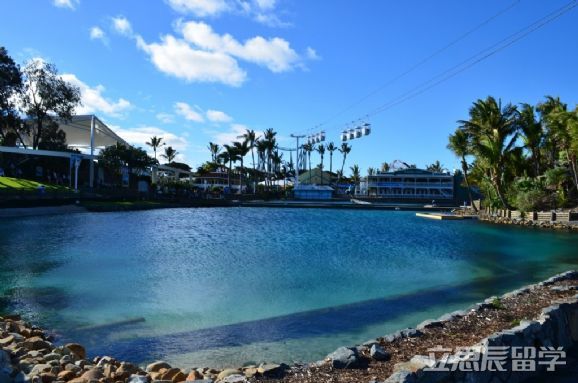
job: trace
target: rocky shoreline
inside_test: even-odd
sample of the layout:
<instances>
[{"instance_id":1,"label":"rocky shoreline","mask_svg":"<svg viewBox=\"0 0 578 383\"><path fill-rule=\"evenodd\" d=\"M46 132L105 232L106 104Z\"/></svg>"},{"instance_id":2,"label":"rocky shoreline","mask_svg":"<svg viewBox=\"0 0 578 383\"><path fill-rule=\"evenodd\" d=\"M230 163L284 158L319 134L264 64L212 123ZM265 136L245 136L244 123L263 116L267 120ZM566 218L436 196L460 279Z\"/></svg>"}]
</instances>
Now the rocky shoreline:
<instances>
[{"instance_id":1,"label":"rocky shoreline","mask_svg":"<svg viewBox=\"0 0 578 383\"><path fill-rule=\"evenodd\" d=\"M572 271L558 275L538 284L527 286L499 297L492 297L465 310L451 313L434 320L425 321L415 328L406 329L374 339L354 347L342 347L328 355L326 359L312 364L290 366L270 363L219 370L207 368L178 369L161 360L143 367L106 356L87 359L85 349L79 344L54 345L45 331L24 321L18 316L0 316L0 383L166 383L195 382L199 383L284 382L407 382L414 381L417 371L427 365L427 360L420 355L427 355L427 350L440 345L446 347L471 346L506 329L517 328L538 319L553 303L572 302L577 308L576 320L578 324L578 272Z\"/></svg>"},{"instance_id":2,"label":"rocky shoreline","mask_svg":"<svg viewBox=\"0 0 578 383\"><path fill-rule=\"evenodd\" d=\"M479 221L494 224L523 226L521 227L534 228L547 229L561 231L574 232L578 232L578 222L573 221L571 222L542 221L538 221L526 219L522 219L503 217L496 216L480 215L479 217Z\"/></svg>"}]
</instances>

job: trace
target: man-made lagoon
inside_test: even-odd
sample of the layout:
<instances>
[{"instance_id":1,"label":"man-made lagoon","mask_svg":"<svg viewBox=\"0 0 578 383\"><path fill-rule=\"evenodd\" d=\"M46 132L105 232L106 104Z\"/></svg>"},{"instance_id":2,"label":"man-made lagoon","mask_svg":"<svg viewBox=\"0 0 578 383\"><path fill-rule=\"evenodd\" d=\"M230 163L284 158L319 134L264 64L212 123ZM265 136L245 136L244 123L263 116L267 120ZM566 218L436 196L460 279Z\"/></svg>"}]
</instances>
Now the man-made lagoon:
<instances>
[{"instance_id":1,"label":"man-made lagoon","mask_svg":"<svg viewBox=\"0 0 578 383\"><path fill-rule=\"evenodd\" d=\"M26 319L53 331L58 342L75 341L86 345L90 355L107 355L138 363L162 358L182 367L241 365L246 362L272 361L285 362L318 360L341 345L353 345L417 323L520 286L578 266L578 235L487 225L472 221L435 221L421 219L411 212L304 209L212 208L207 209L172 209L122 213L92 213L3 220L0 224L0 311L21 313Z\"/></svg>"}]
</instances>

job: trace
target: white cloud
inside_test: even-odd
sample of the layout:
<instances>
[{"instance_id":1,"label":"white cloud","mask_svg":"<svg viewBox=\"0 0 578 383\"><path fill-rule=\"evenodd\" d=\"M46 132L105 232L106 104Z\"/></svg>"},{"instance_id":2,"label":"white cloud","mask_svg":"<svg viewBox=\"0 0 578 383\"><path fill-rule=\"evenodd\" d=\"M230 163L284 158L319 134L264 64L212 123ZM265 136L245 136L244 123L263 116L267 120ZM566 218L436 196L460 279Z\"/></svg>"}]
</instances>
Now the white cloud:
<instances>
[{"instance_id":1,"label":"white cloud","mask_svg":"<svg viewBox=\"0 0 578 383\"><path fill-rule=\"evenodd\" d=\"M64 8L75 9L75 7L79 4L79 0L53 0L53 5L57 7Z\"/></svg>"},{"instance_id":2,"label":"white cloud","mask_svg":"<svg viewBox=\"0 0 578 383\"><path fill-rule=\"evenodd\" d=\"M266 39L260 36L257 36L247 40L242 44L229 34L220 35L214 32L212 27L202 22L189 21L180 25L181 32L187 41L202 49L225 54L266 67L273 72L282 72L290 70L299 64L300 60L299 56L290 46L289 42L281 38L277 37Z\"/></svg>"},{"instance_id":3,"label":"white cloud","mask_svg":"<svg viewBox=\"0 0 578 383\"><path fill-rule=\"evenodd\" d=\"M232 121L232 117L221 111L215 110L211 110L211 109L206 111L206 115L208 120L212 122L230 122Z\"/></svg>"},{"instance_id":4,"label":"white cloud","mask_svg":"<svg viewBox=\"0 0 578 383\"><path fill-rule=\"evenodd\" d=\"M100 28L96 26L95 26L91 28L90 29L90 39L93 40L100 40L104 42L106 37L105 36L105 32Z\"/></svg>"},{"instance_id":5,"label":"white cloud","mask_svg":"<svg viewBox=\"0 0 578 383\"><path fill-rule=\"evenodd\" d=\"M133 32L131 24L128 19L123 16L119 16L117 17L113 17L112 20L113 29L117 32L123 35L128 36L132 36Z\"/></svg>"},{"instance_id":6,"label":"white cloud","mask_svg":"<svg viewBox=\"0 0 578 383\"><path fill-rule=\"evenodd\" d=\"M199 112L194 110L191 106L184 102L177 102L174 107L175 107L175 112L179 115L183 116L187 120L201 123L204 122L204 118ZM199 110L201 108L195 107Z\"/></svg>"},{"instance_id":7,"label":"white cloud","mask_svg":"<svg viewBox=\"0 0 578 383\"><path fill-rule=\"evenodd\" d=\"M120 98L116 101L110 101L103 96L102 94L105 90L104 86L98 85L95 87L91 87L79 79L73 74L64 74L60 76L66 81L80 88L82 105L76 109L76 113L81 114L86 114L101 113L115 117L120 117L126 111L132 107L131 103L125 99Z\"/></svg>"},{"instance_id":8,"label":"white cloud","mask_svg":"<svg viewBox=\"0 0 578 383\"><path fill-rule=\"evenodd\" d=\"M271 10L275 8L277 0L255 0L255 3L260 9L265 10Z\"/></svg>"},{"instance_id":9,"label":"white cloud","mask_svg":"<svg viewBox=\"0 0 578 383\"><path fill-rule=\"evenodd\" d=\"M261 24L265 25L269 27L283 28L290 27L292 24L288 22L282 21L276 14L272 13L258 13L254 16L254 20Z\"/></svg>"},{"instance_id":10,"label":"white cloud","mask_svg":"<svg viewBox=\"0 0 578 383\"><path fill-rule=\"evenodd\" d=\"M174 121L174 117L172 114L164 113L158 113L157 112L156 117L160 122L165 123L173 123Z\"/></svg>"},{"instance_id":11,"label":"white cloud","mask_svg":"<svg viewBox=\"0 0 578 383\"><path fill-rule=\"evenodd\" d=\"M229 144L235 141L239 141L238 137L244 134L248 128L248 127L242 124L231 124L228 130L224 132L214 131L207 131L206 133L212 137L211 141L220 145ZM259 131L258 135L262 135Z\"/></svg>"},{"instance_id":12,"label":"white cloud","mask_svg":"<svg viewBox=\"0 0 578 383\"><path fill-rule=\"evenodd\" d=\"M203 50L195 49L183 40L174 37L169 34L161 38L161 42L148 44L139 36L137 36L137 46L148 54L152 62L160 71L178 78L191 82L217 82L233 86L239 86L246 80L246 73L241 69L233 58L226 54L219 52L208 52Z\"/></svg>"},{"instance_id":13,"label":"white cloud","mask_svg":"<svg viewBox=\"0 0 578 383\"><path fill-rule=\"evenodd\" d=\"M320 57L314 49L310 47L307 47L306 52L306 57L311 60L317 60L321 59Z\"/></svg>"},{"instance_id":14,"label":"white cloud","mask_svg":"<svg viewBox=\"0 0 578 383\"><path fill-rule=\"evenodd\" d=\"M176 11L185 14L192 14L199 17L214 16L231 9L228 3L224 0L167 0L168 4Z\"/></svg>"},{"instance_id":15,"label":"white cloud","mask_svg":"<svg viewBox=\"0 0 578 383\"><path fill-rule=\"evenodd\" d=\"M215 17L225 13L241 14L252 18L256 21L271 27L286 27L292 24L280 20L275 13L275 9L277 5L277 0L165 0L171 8L180 13L189 15L193 15L200 18L209 17Z\"/></svg>"},{"instance_id":16,"label":"white cloud","mask_svg":"<svg viewBox=\"0 0 578 383\"><path fill-rule=\"evenodd\" d=\"M152 148L145 143L150 141L151 137L156 136L162 138L166 146L171 146L180 153L177 157L177 161L181 162L185 162L184 153L188 147L188 142L185 137L178 136L172 133L154 126L145 126L129 129L124 129L117 126L108 126L118 134L118 135L132 145L145 149L152 157L153 153ZM157 149L157 158L161 160L160 154L164 151L164 147Z\"/></svg>"}]
</instances>

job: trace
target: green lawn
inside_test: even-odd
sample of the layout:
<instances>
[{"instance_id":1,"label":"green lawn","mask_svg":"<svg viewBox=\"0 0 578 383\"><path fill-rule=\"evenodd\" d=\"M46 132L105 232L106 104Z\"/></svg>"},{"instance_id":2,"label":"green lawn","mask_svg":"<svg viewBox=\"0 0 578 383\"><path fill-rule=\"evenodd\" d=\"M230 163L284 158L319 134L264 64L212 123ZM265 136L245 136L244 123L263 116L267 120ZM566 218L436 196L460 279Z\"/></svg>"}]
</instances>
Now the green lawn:
<instances>
[{"instance_id":1,"label":"green lawn","mask_svg":"<svg viewBox=\"0 0 578 383\"><path fill-rule=\"evenodd\" d=\"M5 192L36 192L39 186L44 185L46 192L62 192L71 191L68 187L46 184L31 180L21 179L9 177L0 177L0 193Z\"/></svg>"}]
</instances>

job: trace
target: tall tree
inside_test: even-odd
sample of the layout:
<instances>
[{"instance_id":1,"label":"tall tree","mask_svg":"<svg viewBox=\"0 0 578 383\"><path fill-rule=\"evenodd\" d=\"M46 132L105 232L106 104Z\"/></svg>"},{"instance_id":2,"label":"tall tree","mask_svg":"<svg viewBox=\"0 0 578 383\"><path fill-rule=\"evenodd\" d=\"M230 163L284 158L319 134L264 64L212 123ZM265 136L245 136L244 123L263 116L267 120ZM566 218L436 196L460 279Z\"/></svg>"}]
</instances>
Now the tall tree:
<instances>
[{"instance_id":1,"label":"tall tree","mask_svg":"<svg viewBox=\"0 0 578 383\"><path fill-rule=\"evenodd\" d=\"M319 153L320 157L320 170L321 176L320 180L322 186L323 184L323 163L325 150L325 146L323 144L319 144L317 148L317 152Z\"/></svg>"},{"instance_id":2,"label":"tall tree","mask_svg":"<svg viewBox=\"0 0 578 383\"><path fill-rule=\"evenodd\" d=\"M212 162L216 163L218 162L217 160L221 149L219 145L215 143L211 142L209 142L209 144L208 148L211 154Z\"/></svg>"},{"instance_id":3,"label":"tall tree","mask_svg":"<svg viewBox=\"0 0 578 383\"><path fill-rule=\"evenodd\" d=\"M101 164L105 167L111 169L116 175L121 176L121 169L126 165L129 169L129 174L133 170L143 171L149 166L156 162L153 158L149 157L144 149L123 145L118 143L115 145L111 145L100 151L99 158L99 164Z\"/></svg>"},{"instance_id":4,"label":"tall tree","mask_svg":"<svg viewBox=\"0 0 578 383\"><path fill-rule=\"evenodd\" d=\"M165 148L164 152L161 156L166 159L168 164L169 164L174 161L174 160L179 153L171 146L169 146Z\"/></svg>"},{"instance_id":5,"label":"tall tree","mask_svg":"<svg viewBox=\"0 0 578 383\"><path fill-rule=\"evenodd\" d=\"M246 139L240 142L234 142L233 145L236 150L236 152L240 161L240 193L242 190L243 181L244 167L244 158L248 153L250 149L250 145L248 140Z\"/></svg>"},{"instance_id":6,"label":"tall tree","mask_svg":"<svg viewBox=\"0 0 578 383\"><path fill-rule=\"evenodd\" d=\"M470 144L468 135L466 131L459 129L457 129L454 134L449 136L449 142L447 147L461 160L461 164L462 170L464 176L464 180L468 193L469 198L475 212L477 212L477 208L473 202L473 198L470 184L468 174L469 167L466 158L470 153L469 150Z\"/></svg>"},{"instance_id":7,"label":"tall tree","mask_svg":"<svg viewBox=\"0 0 578 383\"><path fill-rule=\"evenodd\" d=\"M489 181L492 185L500 202L506 210L510 207L505 194L505 187L507 183L508 168L511 164L510 162L519 151L515 145L518 138L518 112L516 107L510 103L503 106L501 102L490 96L484 100L478 99L469 110L470 119L459 121L462 127L472 138L472 147L474 152L483 159L482 163L486 166Z\"/></svg>"},{"instance_id":8,"label":"tall tree","mask_svg":"<svg viewBox=\"0 0 578 383\"><path fill-rule=\"evenodd\" d=\"M543 133L542 125L536 118L534 107L529 104L525 103L521 105L519 117L519 124L521 132L521 136L524 143L524 146L530 153L532 176L537 177L540 173L540 152L544 136Z\"/></svg>"},{"instance_id":9,"label":"tall tree","mask_svg":"<svg viewBox=\"0 0 578 383\"><path fill-rule=\"evenodd\" d=\"M349 168L351 169L352 174L351 178L355 186L356 189L359 184L361 179L360 170L359 166L356 164Z\"/></svg>"},{"instance_id":10,"label":"tall tree","mask_svg":"<svg viewBox=\"0 0 578 383\"><path fill-rule=\"evenodd\" d=\"M386 173L390 171L390 167L389 163L385 162L384 161L381 165L380 170L382 173Z\"/></svg>"},{"instance_id":11,"label":"tall tree","mask_svg":"<svg viewBox=\"0 0 578 383\"><path fill-rule=\"evenodd\" d=\"M7 145L9 141L15 145L18 138L24 145L20 135L20 129L21 123L15 101L16 96L22 91L22 75L18 66L8 54L7 50L3 47L0 47L0 138L2 138L2 145ZM9 139L11 134L14 139Z\"/></svg>"},{"instance_id":12,"label":"tall tree","mask_svg":"<svg viewBox=\"0 0 578 383\"><path fill-rule=\"evenodd\" d=\"M578 145L576 145L576 139L578 139L578 132L575 131L578 129L578 115L576 112L568 111L564 108L560 107L551 111L546 118L550 127L550 131L555 141L560 153L564 158L567 163L571 173L575 187L578 191L578 166L577 162L578 156Z\"/></svg>"},{"instance_id":13,"label":"tall tree","mask_svg":"<svg viewBox=\"0 0 578 383\"><path fill-rule=\"evenodd\" d=\"M545 155L546 167L555 167L559 156L559 152L560 148L557 141L556 132L558 129L556 122L552 118L552 114L567 110L567 105L562 102L559 97L547 96L545 100L537 105L536 109L540 116L540 120L544 133L543 151Z\"/></svg>"},{"instance_id":14,"label":"tall tree","mask_svg":"<svg viewBox=\"0 0 578 383\"><path fill-rule=\"evenodd\" d=\"M53 122L53 114L65 121L69 121L72 117L76 106L81 105L81 96L79 88L64 81L58 74L56 67L52 64L37 59L29 62L25 67L23 71L24 77L24 85L20 100L25 114L29 116L33 121L32 133L33 145L33 149L37 149L43 136L43 129L46 123Z\"/></svg>"},{"instance_id":15,"label":"tall tree","mask_svg":"<svg viewBox=\"0 0 578 383\"><path fill-rule=\"evenodd\" d=\"M266 164L267 168L266 171L267 175L267 179L269 182L269 186L271 185L271 181L270 177L272 169L273 164L272 163L272 155L277 146L276 135L278 134L271 128L269 128L264 131L263 137L263 141L266 149L265 155L266 153Z\"/></svg>"},{"instance_id":16,"label":"tall tree","mask_svg":"<svg viewBox=\"0 0 578 383\"><path fill-rule=\"evenodd\" d=\"M146 145L151 146L154 152L154 158L156 161L157 157L157 150L161 145L165 145L166 144L162 143L163 138L161 137L160 137L155 136L151 137L150 141L146 142Z\"/></svg>"},{"instance_id":17,"label":"tall tree","mask_svg":"<svg viewBox=\"0 0 578 383\"><path fill-rule=\"evenodd\" d=\"M444 171L444 167L440 162L439 160L435 160L437 161L427 166L426 169L427 170L431 172L438 173L443 173Z\"/></svg>"},{"instance_id":18,"label":"tall tree","mask_svg":"<svg viewBox=\"0 0 578 383\"><path fill-rule=\"evenodd\" d=\"M330 161L330 168L329 170L331 174L332 172L332 162L333 152L337 150L338 149L333 142L329 142L326 147L326 149L329 153Z\"/></svg>"},{"instance_id":19,"label":"tall tree","mask_svg":"<svg viewBox=\"0 0 578 383\"><path fill-rule=\"evenodd\" d=\"M228 172L228 184L229 190L231 187L231 178L232 168L233 162L235 162L239 159L239 155L237 150L234 145L229 145L225 144L224 146L223 144L224 150L223 154L222 155L225 161L223 162L227 162L229 163Z\"/></svg>"},{"instance_id":20,"label":"tall tree","mask_svg":"<svg viewBox=\"0 0 578 383\"><path fill-rule=\"evenodd\" d=\"M254 130L246 129L246 132L241 136L237 138L242 138L246 141L251 152L252 158L252 163L253 171L255 171L255 160L254 151L256 143L258 139L258 138L255 131Z\"/></svg>"},{"instance_id":21,"label":"tall tree","mask_svg":"<svg viewBox=\"0 0 578 383\"><path fill-rule=\"evenodd\" d=\"M338 179L337 183L339 184L339 182L342 176L343 176L343 172L347 156L351 151L352 147L345 142L344 142L339 149L339 151L342 155L342 160L341 173L338 177Z\"/></svg>"}]
</instances>

